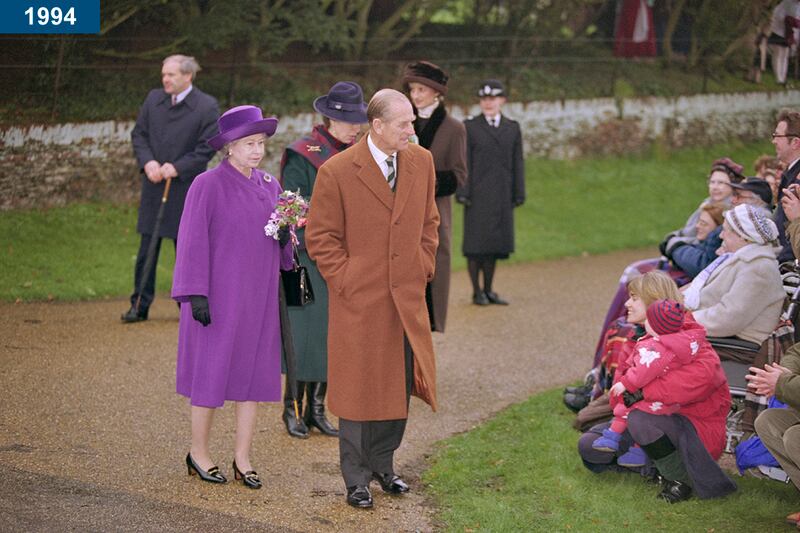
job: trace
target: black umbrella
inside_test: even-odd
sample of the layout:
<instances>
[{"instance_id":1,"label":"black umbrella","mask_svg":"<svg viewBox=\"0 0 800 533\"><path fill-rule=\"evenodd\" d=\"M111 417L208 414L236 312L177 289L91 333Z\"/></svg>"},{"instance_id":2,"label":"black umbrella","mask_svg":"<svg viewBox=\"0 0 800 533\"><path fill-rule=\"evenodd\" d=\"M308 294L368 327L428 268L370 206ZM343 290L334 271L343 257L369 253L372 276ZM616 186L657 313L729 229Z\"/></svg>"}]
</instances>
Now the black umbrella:
<instances>
[{"instance_id":1,"label":"black umbrella","mask_svg":"<svg viewBox=\"0 0 800 533\"><path fill-rule=\"evenodd\" d=\"M297 387L297 383L295 379L296 373L296 357L286 301L285 291L282 280L278 279L279 293L279 311L282 345L283 348L282 353L286 369L286 378L293 402L296 419L300 420L299 410L297 400L298 394Z\"/></svg>"},{"instance_id":2,"label":"black umbrella","mask_svg":"<svg viewBox=\"0 0 800 533\"><path fill-rule=\"evenodd\" d=\"M142 292L144 291L144 286L154 265L154 261L160 226L164 215L165 206L167 201L171 183L171 178L166 178L166 182L153 230L139 284L137 291L138 295L134 307L136 313L138 316Z\"/></svg>"}]
</instances>

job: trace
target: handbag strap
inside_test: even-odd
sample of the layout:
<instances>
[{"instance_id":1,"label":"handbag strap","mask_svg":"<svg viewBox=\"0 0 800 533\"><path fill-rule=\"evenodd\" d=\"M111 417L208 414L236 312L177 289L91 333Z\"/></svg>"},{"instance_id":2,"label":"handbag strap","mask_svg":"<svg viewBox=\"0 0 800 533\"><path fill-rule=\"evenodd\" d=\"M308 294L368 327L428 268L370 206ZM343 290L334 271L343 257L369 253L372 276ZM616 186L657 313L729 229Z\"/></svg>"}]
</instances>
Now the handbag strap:
<instances>
[{"instance_id":1,"label":"handbag strap","mask_svg":"<svg viewBox=\"0 0 800 533\"><path fill-rule=\"evenodd\" d=\"M300 266L300 262L299 257L297 250L297 248L294 244L292 245L293 251L293 269L294 271L298 270Z\"/></svg>"}]
</instances>

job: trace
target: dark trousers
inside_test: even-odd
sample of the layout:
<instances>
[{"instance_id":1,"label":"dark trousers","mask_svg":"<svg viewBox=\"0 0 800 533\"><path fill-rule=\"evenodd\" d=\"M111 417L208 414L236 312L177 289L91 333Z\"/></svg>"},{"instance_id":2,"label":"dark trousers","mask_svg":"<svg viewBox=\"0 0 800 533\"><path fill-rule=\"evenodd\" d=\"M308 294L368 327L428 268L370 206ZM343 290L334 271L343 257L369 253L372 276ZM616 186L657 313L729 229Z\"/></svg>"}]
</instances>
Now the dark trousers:
<instances>
[{"instance_id":1,"label":"dark trousers","mask_svg":"<svg viewBox=\"0 0 800 533\"><path fill-rule=\"evenodd\" d=\"M340 467L346 486L368 485L373 472L382 473L394 473L393 464L393 455L401 444L406 425L407 419L372 421L353 421L339 418ZM408 405L413 383L413 352L407 338L404 337L406 399Z\"/></svg>"},{"instance_id":2,"label":"dark trousers","mask_svg":"<svg viewBox=\"0 0 800 533\"><path fill-rule=\"evenodd\" d=\"M162 238L157 237L152 268L151 268L141 292L141 300L139 306L139 313L142 314L148 310L154 298L155 290L156 271ZM148 234L142 234L139 248L136 259L134 277L134 290L130 298L132 306L135 306L139 295L139 289L143 275L144 266L146 261L147 252L151 242L152 235ZM175 249L177 248L177 238L173 242Z\"/></svg>"}]
</instances>

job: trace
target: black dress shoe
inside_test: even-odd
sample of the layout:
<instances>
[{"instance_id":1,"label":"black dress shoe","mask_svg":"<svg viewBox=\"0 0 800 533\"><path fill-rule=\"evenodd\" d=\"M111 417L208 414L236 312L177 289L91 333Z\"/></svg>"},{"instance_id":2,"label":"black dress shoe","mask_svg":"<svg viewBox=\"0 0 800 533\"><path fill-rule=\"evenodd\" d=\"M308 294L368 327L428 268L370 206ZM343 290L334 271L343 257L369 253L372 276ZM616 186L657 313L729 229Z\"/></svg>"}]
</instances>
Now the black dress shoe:
<instances>
[{"instance_id":1,"label":"black dress shoe","mask_svg":"<svg viewBox=\"0 0 800 533\"><path fill-rule=\"evenodd\" d=\"M490 303L485 293L477 293L473 295L473 303L476 305L482 306L486 306L490 304Z\"/></svg>"},{"instance_id":2,"label":"black dress shoe","mask_svg":"<svg viewBox=\"0 0 800 533\"><path fill-rule=\"evenodd\" d=\"M361 485L355 485L357 486L347 487L347 503L353 507L365 509L373 507L373 500L368 487Z\"/></svg>"},{"instance_id":3,"label":"black dress shoe","mask_svg":"<svg viewBox=\"0 0 800 533\"><path fill-rule=\"evenodd\" d=\"M146 321L148 317L148 309L141 309L137 312L134 306L131 306L128 311L121 315L121 321L125 323L133 323L142 321Z\"/></svg>"},{"instance_id":4,"label":"black dress shoe","mask_svg":"<svg viewBox=\"0 0 800 533\"><path fill-rule=\"evenodd\" d=\"M577 413L585 407L590 403L591 399L589 394L585 394L565 393L563 397L563 401L566 406L571 410Z\"/></svg>"},{"instance_id":5,"label":"black dress shoe","mask_svg":"<svg viewBox=\"0 0 800 533\"><path fill-rule=\"evenodd\" d=\"M496 305L509 305L509 302L502 299L497 293L490 291L485 291L485 295L489 303Z\"/></svg>"},{"instance_id":6,"label":"black dress shoe","mask_svg":"<svg viewBox=\"0 0 800 533\"><path fill-rule=\"evenodd\" d=\"M217 466L212 466L207 472L198 466L189 452L186 457L186 463L189 476L197 475L204 481L214 483L226 483L227 479L222 474Z\"/></svg>"},{"instance_id":7,"label":"black dress shoe","mask_svg":"<svg viewBox=\"0 0 800 533\"><path fill-rule=\"evenodd\" d=\"M663 479L662 484L662 489L658 496L660 498L670 503L671 504L680 502L689 499L692 494L692 490L689 485L678 481L674 481Z\"/></svg>"},{"instance_id":8,"label":"black dress shoe","mask_svg":"<svg viewBox=\"0 0 800 533\"><path fill-rule=\"evenodd\" d=\"M257 473L252 470L242 473L237 466L235 459L232 465L233 467L235 480L242 480L243 485L251 489L259 489L263 486Z\"/></svg>"},{"instance_id":9,"label":"black dress shoe","mask_svg":"<svg viewBox=\"0 0 800 533\"><path fill-rule=\"evenodd\" d=\"M394 474L382 474L373 472L372 477L379 482L383 491L390 494L402 494L409 491L409 486L398 476Z\"/></svg>"}]
</instances>

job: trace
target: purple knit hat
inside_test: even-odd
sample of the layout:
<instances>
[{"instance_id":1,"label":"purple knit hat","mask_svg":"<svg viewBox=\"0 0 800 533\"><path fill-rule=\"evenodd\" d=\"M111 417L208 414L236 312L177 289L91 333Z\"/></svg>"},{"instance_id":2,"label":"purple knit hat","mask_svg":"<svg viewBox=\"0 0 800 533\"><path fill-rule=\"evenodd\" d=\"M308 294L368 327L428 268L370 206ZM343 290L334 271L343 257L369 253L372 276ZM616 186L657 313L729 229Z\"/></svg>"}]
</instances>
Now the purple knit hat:
<instances>
[{"instance_id":1,"label":"purple knit hat","mask_svg":"<svg viewBox=\"0 0 800 533\"><path fill-rule=\"evenodd\" d=\"M653 331L659 335L674 333L680 330L683 324L685 316L685 308L679 303L673 300L657 300L650 305L646 311L646 317L649 324Z\"/></svg>"},{"instance_id":2,"label":"purple knit hat","mask_svg":"<svg viewBox=\"0 0 800 533\"><path fill-rule=\"evenodd\" d=\"M218 118L218 125L220 133L208 140L208 144L215 150L221 150L228 142L258 133L265 133L268 137L274 134L279 120L274 117L264 118L260 108L250 105L233 107Z\"/></svg>"}]
</instances>

